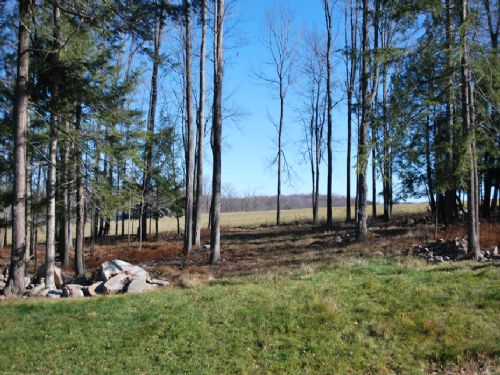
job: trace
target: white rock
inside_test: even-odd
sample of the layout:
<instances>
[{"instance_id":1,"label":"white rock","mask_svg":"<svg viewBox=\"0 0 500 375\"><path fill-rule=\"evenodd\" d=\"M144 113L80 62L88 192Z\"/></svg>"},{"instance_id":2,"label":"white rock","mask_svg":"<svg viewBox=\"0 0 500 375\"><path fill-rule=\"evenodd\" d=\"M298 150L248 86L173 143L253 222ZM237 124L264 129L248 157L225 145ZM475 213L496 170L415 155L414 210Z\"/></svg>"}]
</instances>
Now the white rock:
<instances>
[{"instance_id":1,"label":"white rock","mask_svg":"<svg viewBox=\"0 0 500 375\"><path fill-rule=\"evenodd\" d=\"M141 279L133 279L129 284L127 288L127 292L130 293L138 293L147 291L151 290L155 288L154 285L150 284L145 281Z\"/></svg>"},{"instance_id":2,"label":"white rock","mask_svg":"<svg viewBox=\"0 0 500 375\"><path fill-rule=\"evenodd\" d=\"M161 286L166 286L170 283L167 281L162 279L156 278L152 278L149 283Z\"/></svg>"},{"instance_id":3,"label":"white rock","mask_svg":"<svg viewBox=\"0 0 500 375\"><path fill-rule=\"evenodd\" d=\"M66 284L62 289L63 293L62 297L68 297L75 298L84 297L84 294L82 290L83 286L78 284Z\"/></svg>"},{"instance_id":4,"label":"white rock","mask_svg":"<svg viewBox=\"0 0 500 375\"><path fill-rule=\"evenodd\" d=\"M126 285L128 284L130 279L128 275L124 273L120 273L112 277L107 281L104 283L103 288L104 294L116 294L124 290Z\"/></svg>"},{"instance_id":5,"label":"white rock","mask_svg":"<svg viewBox=\"0 0 500 375\"><path fill-rule=\"evenodd\" d=\"M106 282L116 275L121 273L125 273L127 275L131 278L136 278L141 279L146 281L151 279L147 271L140 267L121 260L115 259L116 260L108 261L104 262L101 266L101 270L100 272L102 281Z\"/></svg>"},{"instance_id":6,"label":"white rock","mask_svg":"<svg viewBox=\"0 0 500 375\"><path fill-rule=\"evenodd\" d=\"M63 291L58 289L54 289L56 290L52 290L48 291L47 296L47 297L52 298L58 299L56 298L61 298L63 294Z\"/></svg>"},{"instance_id":7,"label":"white rock","mask_svg":"<svg viewBox=\"0 0 500 375\"><path fill-rule=\"evenodd\" d=\"M96 291L100 289L103 284L103 281L99 281L89 286L85 287L82 289L85 295L91 296L95 296L99 293Z\"/></svg>"},{"instance_id":8,"label":"white rock","mask_svg":"<svg viewBox=\"0 0 500 375\"><path fill-rule=\"evenodd\" d=\"M29 292L28 294L31 296L37 296L41 294L41 293L45 288L45 284L43 283L38 285L37 285L32 288Z\"/></svg>"},{"instance_id":9,"label":"white rock","mask_svg":"<svg viewBox=\"0 0 500 375\"><path fill-rule=\"evenodd\" d=\"M59 267L54 267L54 277L55 285L57 288L61 288L64 283L64 281L62 271ZM45 268L45 264L44 264L38 268L36 276L37 280L41 280L41 279L46 277L45 272L46 272Z\"/></svg>"}]
</instances>

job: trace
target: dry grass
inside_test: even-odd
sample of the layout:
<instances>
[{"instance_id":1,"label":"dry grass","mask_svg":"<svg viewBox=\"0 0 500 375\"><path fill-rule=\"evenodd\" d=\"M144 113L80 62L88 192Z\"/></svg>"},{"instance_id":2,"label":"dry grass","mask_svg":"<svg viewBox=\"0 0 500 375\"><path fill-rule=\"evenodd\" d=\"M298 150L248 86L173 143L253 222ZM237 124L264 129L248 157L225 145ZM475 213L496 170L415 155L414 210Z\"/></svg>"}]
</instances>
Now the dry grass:
<instances>
[{"instance_id":1,"label":"dry grass","mask_svg":"<svg viewBox=\"0 0 500 375\"><path fill-rule=\"evenodd\" d=\"M232 227L252 227L264 225L274 225L276 220L276 212L272 210L264 211L232 212L225 212L221 214L221 226ZM306 209L296 209L282 210L281 215L281 219L283 223L300 223L312 221L312 210L308 208ZM428 208L428 204L424 203L417 203L415 204L403 204L395 205L393 211L395 215L402 214L418 214L427 212ZM159 222L159 233L177 232L177 221L175 217L162 217ZM136 235L139 224L138 220L131 220L130 226L127 219L125 222L125 235L129 235L129 228L131 235ZM345 217L345 207L334 207L333 211L334 221L343 221ZM45 242L45 228L40 226L38 237L40 243ZM326 220L326 208L320 208L319 213L320 220ZM202 223L204 227L208 227L208 213L202 214ZM90 238L91 232L91 228L88 223L85 227L85 235ZM111 221L111 234L114 235L115 231L115 221ZM377 212L383 212L383 205L377 205ZM183 231L183 226L184 218L180 218L180 227ZM10 243L11 233L9 228L8 233L8 239ZM121 221L118 230L121 235ZM156 224L152 222L153 229ZM369 209L369 215L371 215L371 209ZM75 231L73 227L73 235L75 235Z\"/></svg>"}]
</instances>

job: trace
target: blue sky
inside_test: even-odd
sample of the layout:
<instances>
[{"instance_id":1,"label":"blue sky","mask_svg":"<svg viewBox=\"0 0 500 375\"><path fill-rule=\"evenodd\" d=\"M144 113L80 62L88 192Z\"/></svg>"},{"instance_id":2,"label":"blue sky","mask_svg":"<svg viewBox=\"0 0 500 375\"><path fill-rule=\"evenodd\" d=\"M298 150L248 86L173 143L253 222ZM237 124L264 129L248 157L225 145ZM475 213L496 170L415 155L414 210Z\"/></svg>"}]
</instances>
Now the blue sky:
<instances>
[{"instance_id":1,"label":"blue sky","mask_svg":"<svg viewBox=\"0 0 500 375\"><path fill-rule=\"evenodd\" d=\"M279 113L279 103L270 87L262 84L250 74L255 67L262 67L262 62L266 57L261 41L265 34L266 10L276 2L269 0L239 0L236 11L243 19L237 26L237 32L246 37L245 44L230 52L224 79L225 89L232 93L231 100L246 114L236 125L232 124L226 125L223 130L226 144L223 154L223 183L230 184L240 193L253 192L261 194L276 194L276 170L270 167L270 163L276 153L274 140L276 132L269 119L268 113L276 118ZM300 144L303 132L302 125L297 119L300 83L291 88L286 108L285 134L285 153L293 171L291 181L283 186L283 194L306 193L311 192L310 169L301 156L303 149ZM341 102L333 111L334 158L333 187L334 193L344 195L346 182L347 125L345 103ZM295 32L299 33L303 27L315 24L321 30L324 26L324 16L320 0L305 1L301 0L288 0L289 5L295 15ZM342 4L338 3L334 17L334 34L338 33L334 42L334 49L343 47L343 19L338 16L342 14ZM337 99L343 95L344 66L340 61L335 69L333 80L338 86L334 94ZM326 194L326 165L322 165L320 191ZM356 179L352 175L352 187Z\"/></svg>"}]
</instances>

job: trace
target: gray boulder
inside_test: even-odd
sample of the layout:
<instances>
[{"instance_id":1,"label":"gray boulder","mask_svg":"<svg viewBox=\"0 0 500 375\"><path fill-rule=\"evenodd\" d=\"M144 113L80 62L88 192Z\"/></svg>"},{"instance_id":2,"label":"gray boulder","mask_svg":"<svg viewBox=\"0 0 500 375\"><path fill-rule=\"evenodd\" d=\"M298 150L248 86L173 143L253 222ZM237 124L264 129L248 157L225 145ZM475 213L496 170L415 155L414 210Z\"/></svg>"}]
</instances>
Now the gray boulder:
<instances>
[{"instance_id":1,"label":"gray boulder","mask_svg":"<svg viewBox=\"0 0 500 375\"><path fill-rule=\"evenodd\" d=\"M56 290L52 290L48 291L47 295L46 295L47 297L57 299L62 297L63 293L63 291L59 289L54 289Z\"/></svg>"},{"instance_id":2,"label":"gray boulder","mask_svg":"<svg viewBox=\"0 0 500 375\"><path fill-rule=\"evenodd\" d=\"M112 277L107 281L105 282L103 286L103 290L104 294L106 294L110 295L119 293L123 291L128 283L129 283L130 278L127 274L123 273L120 273Z\"/></svg>"},{"instance_id":3,"label":"gray boulder","mask_svg":"<svg viewBox=\"0 0 500 375\"><path fill-rule=\"evenodd\" d=\"M64 283L64 280L62 270L58 267L54 267L54 277L55 285L58 289L61 288ZM45 271L45 266L44 264L38 268L36 275L36 279L40 282L41 279L46 277Z\"/></svg>"},{"instance_id":4,"label":"gray boulder","mask_svg":"<svg viewBox=\"0 0 500 375\"><path fill-rule=\"evenodd\" d=\"M78 298L83 297L84 297L84 294L82 290L83 286L78 284L65 284L67 285L63 286L62 291L63 292L62 297Z\"/></svg>"},{"instance_id":5,"label":"gray boulder","mask_svg":"<svg viewBox=\"0 0 500 375\"><path fill-rule=\"evenodd\" d=\"M101 266L100 273L100 277L102 281L106 282L116 275L123 273L127 275L131 279L141 279L147 281L151 279L147 271L140 267L121 260L116 259L114 260L104 262Z\"/></svg>"},{"instance_id":6,"label":"gray boulder","mask_svg":"<svg viewBox=\"0 0 500 375\"><path fill-rule=\"evenodd\" d=\"M103 281L98 281L100 282L93 283L92 285L84 287L82 290L85 295L88 296L95 296L97 295L101 292L103 292Z\"/></svg>"},{"instance_id":7,"label":"gray boulder","mask_svg":"<svg viewBox=\"0 0 500 375\"><path fill-rule=\"evenodd\" d=\"M168 281L158 278L153 278L148 282L151 284L152 284L164 287L165 285L166 287L169 283Z\"/></svg>"},{"instance_id":8,"label":"gray boulder","mask_svg":"<svg viewBox=\"0 0 500 375\"><path fill-rule=\"evenodd\" d=\"M151 290L155 288L155 286L146 282L146 281L139 279L133 279L129 284L127 288L127 292L130 293L139 293Z\"/></svg>"},{"instance_id":9,"label":"gray boulder","mask_svg":"<svg viewBox=\"0 0 500 375\"><path fill-rule=\"evenodd\" d=\"M29 289L28 295L31 296L37 296L41 295L42 292L45 288L45 284L43 283L36 285L30 290Z\"/></svg>"}]
</instances>

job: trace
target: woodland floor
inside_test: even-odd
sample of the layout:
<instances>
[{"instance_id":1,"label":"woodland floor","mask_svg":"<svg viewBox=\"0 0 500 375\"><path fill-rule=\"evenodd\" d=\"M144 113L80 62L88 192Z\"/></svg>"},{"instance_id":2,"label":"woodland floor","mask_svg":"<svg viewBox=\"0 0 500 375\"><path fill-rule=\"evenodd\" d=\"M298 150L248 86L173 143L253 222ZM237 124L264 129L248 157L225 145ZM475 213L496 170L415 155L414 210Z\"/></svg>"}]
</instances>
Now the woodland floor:
<instances>
[{"instance_id":1,"label":"woodland floor","mask_svg":"<svg viewBox=\"0 0 500 375\"><path fill-rule=\"evenodd\" d=\"M225 277L258 274L264 272L291 269L308 266L316 267L328 264L333 260L349 257L364 258L382 252L386 255L400 255L415 245L422 245L435 240L434 225L426 214L417 214L407 215L401 214L394 217L390 223L386 223L380 218L369 220L369 237L364 241L355 241L355 223L348 224L338 221L331 230L297 221L277 227L272 225L233 227L226 226L221 228L222 260L218 266L208 266L209 252L205 247L195 247L187 263L183 255L183 240L174 233L161 233L158 240L144 242L139 250L139 242L131 242L129 247L126 239L117 239L113 236L97 244L92 254L87 243L85 258L87 272L95 271L106 260L119 259L141 265L156 277L163 277L177 285L186 282L201 282ZM495 220L481 222L481 248L488 249L494 246L500 246L500 222ZM466 238L466 229L462 223L451 227L442 227L438 230L436 239ZM0 249L0 267L9 265L10 260L10 247ZM42 244L38 249L37 267L44 262L44 248ZM205 228L202 232L202 243L208 244L209 232ZM28 265L28 274L34 274L35 264L33 259ZM73 267L68 267L65 271L70 275ZM342 242L337 241L340 236Z\"/></svg>"}]
</instances>

